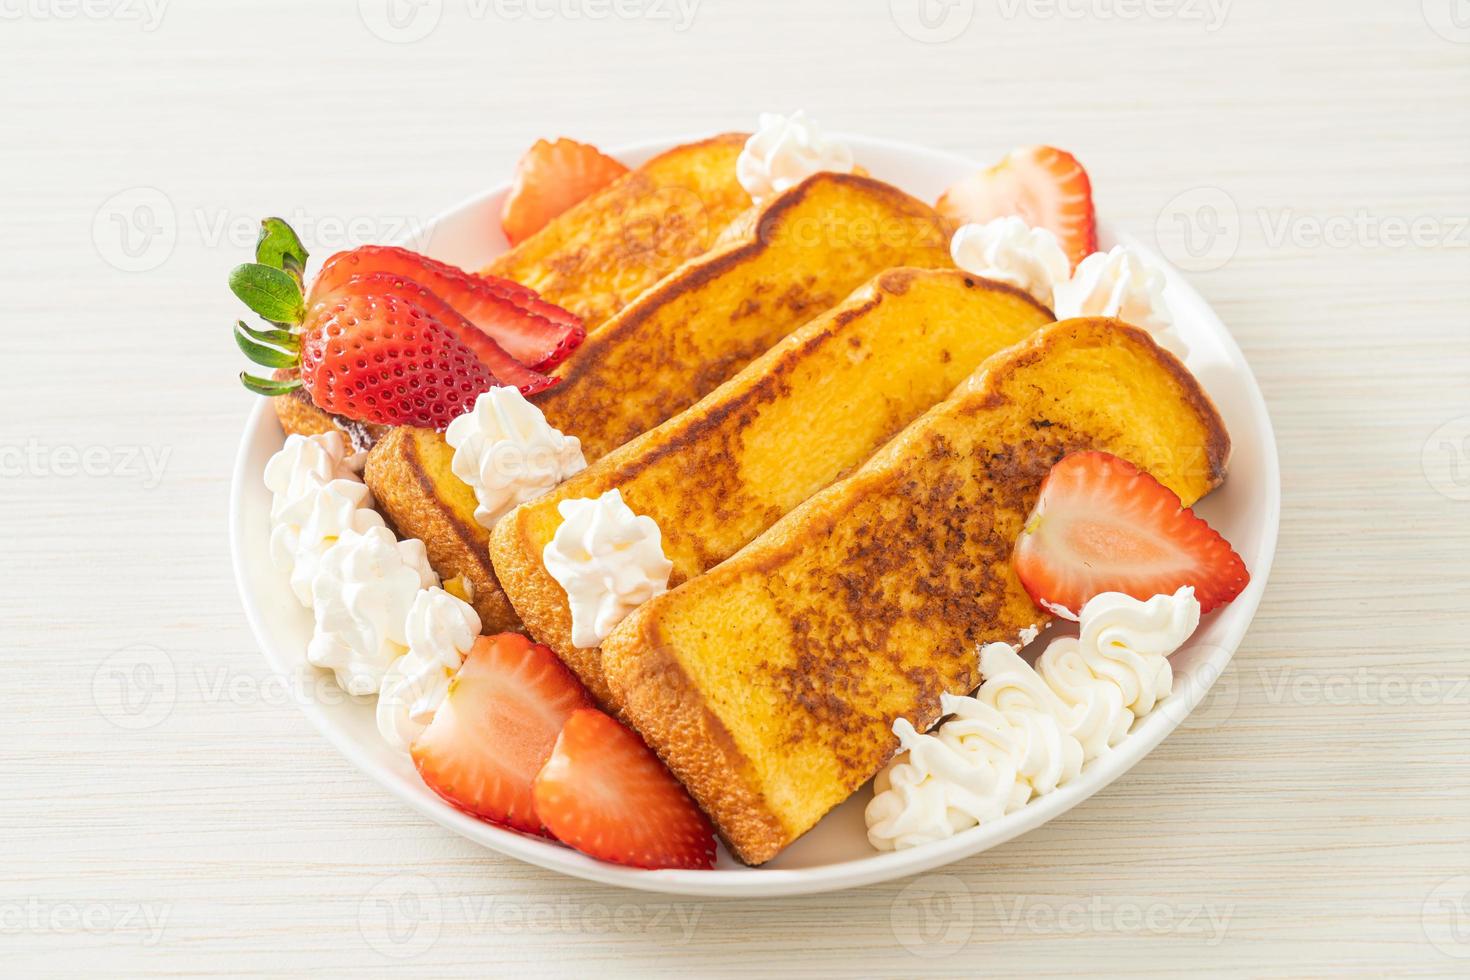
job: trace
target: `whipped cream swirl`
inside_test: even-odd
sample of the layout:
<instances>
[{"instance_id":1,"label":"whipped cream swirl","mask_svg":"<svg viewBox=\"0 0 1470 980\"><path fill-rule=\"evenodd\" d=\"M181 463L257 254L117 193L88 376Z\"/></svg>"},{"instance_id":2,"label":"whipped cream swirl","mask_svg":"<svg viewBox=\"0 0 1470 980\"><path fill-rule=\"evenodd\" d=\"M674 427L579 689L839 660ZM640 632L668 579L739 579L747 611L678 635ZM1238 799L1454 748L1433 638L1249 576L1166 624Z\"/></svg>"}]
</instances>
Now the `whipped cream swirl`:
<instances>
[{"instance_id":1,"label":"whipped cream swirl","mask_svg":"<svg viewBox=\"0 0 1470 980\"><path fill-rule=\"evenodd\" d=\"M493 387L479 396L471 410L450 422L444 435L454 451L451 467L454 474L474 490L477 501L475 517L487 529L514 506L542 495L587 466L578 438L567 436L547 422L542 412L513 387Z\"/></svg>"},{"instance_id":2,"label":"whipped cream swirl","mask_svg":"<svg viewBox=\"0 0 1470 980\"><path fill-rule=\"evenodd\" d=\"M986 224L968 224L961 227L951 239L951 255L958 268L978 276L1008 284L1024 290L1041 303L1050 306L1056 285L1067 280L1071 271L1070 262L1055 235L1049 229L1029 226L1019 216L995 218Z\"/></svg>"},{"instance_id":3,"label":"whipped cream swirl","mask_svg":"<svg viewBox=\"0 0 1470 980\"><path fill-rule=\"evenodd\" d=\"M566 592L572 618L572 642L579 648L594 648L637 606L666 591L673 566L663 553L659 526L652 518L634 513L623 500L616 487L593 499L564 500L557 505L562 522L543 551L543 566Z\"/></svg>"},{"instance_id":4,"label":"whipped cream swirl","mask_svg":"<svg viewBox=\"0 0 1470 980\"><path fill-rule=\"evenodd\" d=\"M334 671L338 685L352 695L376 695L391 664L409 649L405 628L408 613L420 590L438 584L438 579L428 563L423 542L413 539L398 542L388 528L379 525L361 533L348 530L323 554L313 583L314 603L314 631L306 653L310 664Z\"/></svg>"},{"instance_id":5,"label":"whipped cream swirl","mask_svg":"<svg viewBox=\"0 0 1470 980\"><path fill-rule=\"evenodd\" d=\"M770 197L788 189L815 173L826 171L850 173L855 165L852 150L844 143L827 137L816 123L799 110L788 117L774 113L761 113L757 130L747 141L736 162L737 180L757 204Z\"/></svg>"},{"instance_id":6,"label":"whipped cream swirl","mask_svg":"<svg viewBox=\"0 0 1470 980\"><path fill-rule=\"evenodd\" d=\"M979 654L984 682L973 697L941 696L941 711L950 717L928 734L919 734L906 719L895 720L894 731L900 741L900 755L874 780L875 795L865 812L870 843L879 850L900 849L947 838L962 830L994 820L1073 780L1085 764L1118 744L1134 724L1173 689L1168 658L1193 632L1199 621L1199 606L1190 587L1143 602L1118 593L1099 594L1081 612L1080 636L1054 639L1033 669L1011 645L990 643Z\"/></svg>"},{"instance_id":7,"label":"whipped cream swirl","mask_svg":"<svg viewBox=\"0 0 1470 980\"><path fill-rule=\"evenodd\" d=\"M1173 674L1168 657L1183 644L1199 625L1200 606L1191 587L1183 587L1171 595L1156 595L1144 603L1120 593L1101 593L1083 607L1079 637L1057 637L1037 660L1037 672L1069 709L1069 732L1081 742L1087 762L1116 746L1131 729L1136 719L1149 713L1172 689Z\"/></svg>"},{"instance_id":8,"label":"whipped cream swirl","mask_svg":"<svg viewBox=\"0 0 1470 980\"><path fill-rule=\"evenodd\" d=\"M1107 252L1097 252L1087 257L1079 264L1069 280L1056 284L1053 307L1057 319L1091 316L1115 317L1149 332L1160 345L1181 359L1187 357L1188 349L1172 328L1172 317L1164 297L1166 281L1163 271L1151 264L1138 252L1120 244Z\"/></svg>"},{"instance_id":9,"label":"whipped cream swirl","mask_svg":"<svg viewBox=\"0 0 1470 980\"><path fill-rule=\"evenodd\" d=\"M313 604L312 584L322 556L347 529L361 532L384 523L372 506L371 494L358 476L362 454L349 454L340 432L311 435L289 435L282 449L272 456L265 467L264 482L272 494L270 552L274 564L287 577L293 593L305 607Z\"/></svg>"},{"instance_id":10,"label":"whipped cream swirl","mask_svg":"<svg viewBox=\"0 0 1470 980\"><path fill-rule=\"evenodd\" d=\"M409 651L391 664L380 687L376 718L380 733L390 746L405 752L426 727L447 694L449 683L481 631L482 621L471 606L440 588L435 587L418 592L407 614L404 630Z\"/></svg>"}]
</instances>

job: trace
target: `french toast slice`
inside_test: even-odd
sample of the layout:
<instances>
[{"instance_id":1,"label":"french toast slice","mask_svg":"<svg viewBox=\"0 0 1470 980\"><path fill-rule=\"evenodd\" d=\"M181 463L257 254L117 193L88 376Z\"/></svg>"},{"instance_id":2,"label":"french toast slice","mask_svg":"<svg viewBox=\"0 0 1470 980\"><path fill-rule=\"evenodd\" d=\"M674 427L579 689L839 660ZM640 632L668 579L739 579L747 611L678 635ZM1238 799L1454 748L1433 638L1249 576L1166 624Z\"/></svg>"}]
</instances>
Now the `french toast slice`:
<instances>
[{"instance_id":1,"label":"french toast slice","mask_svg":"<svg viewBox=\"0 0 1470 980\"><path fill-rule=\"evenodd\" d=\"M801 501L853 469L905 425L948 394L986 358L1054 320L1050 312L1022 292L957 271L904 268L885 271L838 306L802 326L696 405L607 455L545 496L524 504L505 516L491 533L490 555L500 584L533 637L552 648L605 706L618 707L602 675L600 650L575 647L566 593L545 569L541 554L562 522L556 508L563 499L594 498L615 487L633 510L659 522L665 556L674 563L671 586L700 574L740 549Z\"/></svg>"},{"instance_id":2,"label":"french toast slice","mask_svg":"<svg viewBox=\"0 0 1470 980\"><path fill-rule=\"evenodd\" d=\"M730 222L753 205L737 178L735 164L749 134L731 133L669 149L556 217L535 234L491 262L485 272L510 279L536 290L542 298L579 315L590 332L683 262L707 251Z\"/></svg>"},{"instance_id":3,"label":"french toast slice","mask_svg":"<svg viewBox=\"0 0 1470 980\"><path fill-rule=\"evenodd\" d=\"M580 439L586 459L593 461L693 404L801 324L836 304L877 273L895 267L951 268L948 225L931 207L878 180L855 174L818 173L766 203L742 237L682 266L588 336L580 349L554 372L562 381L537 399L550 424Z\"/></svg>"},{"instance_id":4,"label":"french toast slice","mask_svg":"<svg viewBox=\"0 0 1470 980\"><path fill-rule=\"evenodd\" d=\"M450 470L454 451L438 431L404 426L390 429L380 437L367 456L363 477L382 514L393 524L400 536L423 540L429 563L445 582L461 575L470 583L470 601L481 619L486 635L520 629L521 624L497 580L488 553L489 532L475 519L476 500L473 490Z\"/></svg>"},{"instance_id":5,"label":"french toast slice","mask_svg":"<svg viewBox=\"0 0 1470 980\"><path fill-rule=\"evenodd\" d=\"M1023 628L1048 620L1022 589L1009 560L1012 545L1051 465L1071 451L1104 450L1134 462L1191 504L1222 481L1230 442L1218 414L1193 377L1142 331L1113 320L1076 318L1046 328L990 359L950 397L919 418L848 478L813 496L724 563L639 607L610 634L602 646L604 672L623 712L710 815L735 854L751 865L770 860L877 772L898 747L889 727L901 716L923 731L939 718L941 692L968 693L980 683L977 651L987 641L1015 642Z\"/></svg>"}]
</instances>

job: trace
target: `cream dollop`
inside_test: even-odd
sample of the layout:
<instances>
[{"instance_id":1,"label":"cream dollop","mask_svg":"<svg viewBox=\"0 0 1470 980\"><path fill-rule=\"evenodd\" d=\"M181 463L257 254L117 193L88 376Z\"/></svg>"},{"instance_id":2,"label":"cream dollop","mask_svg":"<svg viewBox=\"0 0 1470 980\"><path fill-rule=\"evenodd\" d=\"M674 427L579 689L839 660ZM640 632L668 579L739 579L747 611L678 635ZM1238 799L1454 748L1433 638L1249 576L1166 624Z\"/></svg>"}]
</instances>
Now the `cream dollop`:
<instances>
[{"instance_id":1,"label":"cream dollop","mask_svg":"<svg viewBox=\"0 0 1470 980\"><path fill-rule=\"evenodd\" d=\"M380 687L376 718L380 733L390 746L404 752L427 726L446 695L451 680L481 631L482 623L472 606L436 586L418 592L407 614L404 629L408 651L391 664Z\"/></svg>"},{"instance_id":2,"label":"cream dollop","mask_svg":"<svg viewBox=\"0 0 1470 980\"><path fill-rule=\"evenodd\" d=\"M1120 593L1102 593L1082 607L1079 636L1054 639L1037 661L1037 672L1059 699L1069 706L1069 731L1081 742L1087 762L1116 746L1130 731L1136 719L1150 713L1158 702L1171 692L1173 676L1168 657L1182 645L1199 625L1200 606L1191 587L1183 587L1171 595L1159 594L1144 602Z\"/></svg>"},{"instance_id":3,"label":"cream dollop","mask_svg":"<svg viewBox=\"0 0 1470 980\"><path fill-rule=\"evenodd\" d=\"M1160 345L1181 359L1187 356L1188 350L1172 328L1172 317L1164 297L1166 280L1162 270L1150 264L1139 252L1119 244L1107 252L1097 252L1087 257L1079 264L1069 280L1057 284L1054 292L1053 309L1058 319L1088 316L1115 317L1148 331Z\"/></svg>"},{"instance_id":4,"label":"cream dollop","mask_svg":"<svg viewBox=\"0 0 1470 980\"><path fill-rule=\"evenodd\" d=\"M960 269L978 276L1012 285L1025 291L1044 305L1051 305L1056 284L1067 281L1070 271L1070 262L1053 232L1043 227L1031 228L1021 217L1009 216L995 219L985 224L968 224L961 227L951 239L951 256Z\"/></svg>"},{"instance_id":5,"label":"cream dollop","mask_svg":"<svg viewBox=\"0 0 1470 980\"><path fill-rule=\"evenodd\" d=\"M314 603L314 631L306 653L310 664L334 671L338 685L352 695L376 695L391 664L409 649L405 629L408 612L420 590L439 584L428 562L422 541L412 539L399 542L388 528L379 525L364 532L347 531L323 554L313 583Z\"/></svg>"},{"instance_id":6,"label":"cream dollop","mask_svg":"<svg viewBox=\"0 0 1470 980\"><path fill-rule=\"evenodd\" d=\"M824 171L851 172L854 166L853 151L844 143L827 137L816 123L799 110L788 117L774 113L761 113L757 130L747 141L736 162L737 180L757 203L795 185L813 174Z\"/></svg>"},{"instance_id":7,"label":"cream dollop","mask_svg":"<svg viewBox=\"0 0 1470 980\"><path fill-rule=\"evenodd\" d=\"M951 717L928 734L918 734L906 719L895 720L894 731L900 741L900 754L874 781L875 794L865 812L870 843L879 850L901 849L937 840L1004 815L1076 778L1084 764L1114 747L1173 687L1168 658L1195 631L1200 609L1190 587L1169 595L1157 595L1145 602L1117 593L1105 593L1089 601L1081 611L1080 636L1054 639L1033 669L1012 646L995 642L981 649L980 666L984 682L972 698L942 695L941 711Z\"/></svg>"},{"instance_id":8,"label":"cream dollop","mask_svg":"<svg viewBox=\"0 0 1470 980\"><path fill-rule=\"evenodd\" d=\"M616 487L593 499L564 500L557 506L562 522L543 551L543 565L567 593L572 619L572 643L581 648L596 647L629 612L665 590L674 565L663 554L659 525L651 518L634 513L623 500Z\"/></svg>"},{"instance_id":9,"label":"cream dollop","mask_svg":"<svg viewBox=\"0 0 1470 980\"><path fill-rule=\"evenodd\" d=\"M547 422L542 412L513 387L493 387L479 396L472 409L449 423L444 436L454 450L451 466L453 473L473 489L477 498L476 519L487 529L518 504L542 495L587 466L577 438L565 435Z\"/></svg>"},{"instance_id":10,"label":"cream dollop","mask_svg":"<svg viewBox=\"0 0 1470 980\"><path fill-rule=\"evenodd\" d=\"M349 454L342 434L335 432L307 436L292 434L265 467L264 482L272 494L270 552L274 564L287 577L293 593L304 606L311 607L313 600L312 584L322 556L346 530L365 531L384 522L373 508L371 495L356 473L361 467L360 454Z\"/></svg>"}]
</instances>

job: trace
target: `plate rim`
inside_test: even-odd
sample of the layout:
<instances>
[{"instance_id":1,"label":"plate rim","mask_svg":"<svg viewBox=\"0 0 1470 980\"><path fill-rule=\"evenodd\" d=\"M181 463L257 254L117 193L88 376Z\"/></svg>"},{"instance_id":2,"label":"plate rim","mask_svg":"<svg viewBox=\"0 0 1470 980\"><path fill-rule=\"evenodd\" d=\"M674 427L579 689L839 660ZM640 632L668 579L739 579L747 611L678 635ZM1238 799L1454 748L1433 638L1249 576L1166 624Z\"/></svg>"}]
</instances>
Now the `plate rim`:
<instances>
[{"instance_id":1,"label":"plate rim","mask_svg":"<svg viewBox=\"0 0 1470 980\"><path fill-rule=\"evenodd\" d=\"M435 823L479 845L537 866L586 880L647 892L712 898L767 897L821 893L894 880L938 868L1008 842L1066 812L1120 778L1157 747L1202 702L1227 667L1254 620L1277 553L1281 504L1280 460L1273 421L1258 382L1237 342L1210 304L1177 269L1131 235L1118 234L1165 268L1171 289L1191 299L1222 346L1262 431L1251 434L1260 446L1268 495L1261 544L1248 588L1232 605L1237 611L1223 637L1211 644L1224 652L1205 659L1215 670L1204 684L1192 684L1169 700L1169 709L1152 712L1112 752L1091 762L1077 779L994 823L962 832L945 841L903 851L883 852L807 868L725 868L706 871L634 869L598 861L555 843L496 827L456 810L422 786L407 785L331 719L327 707L315 699L294 699L320 734L350 762L395 797ZM236 586L252 634L271 670L290 679L287 664L301 653L275 650L259 603L251 588L243 540L245 480L260 477L246 472L256 443L278 427L269 399L259 399L249 412L235 456L228 505L231 560ZM864 146L968 169L982 166L964 155L904 141L840 133L856 150ZM507 180L439 212L422 230L424 241L432 241L432 229L506 191ZM705 133L644 140L620 145L607 151L616 158L635 157L708 137Z\"/></svg>"}]
</instances>

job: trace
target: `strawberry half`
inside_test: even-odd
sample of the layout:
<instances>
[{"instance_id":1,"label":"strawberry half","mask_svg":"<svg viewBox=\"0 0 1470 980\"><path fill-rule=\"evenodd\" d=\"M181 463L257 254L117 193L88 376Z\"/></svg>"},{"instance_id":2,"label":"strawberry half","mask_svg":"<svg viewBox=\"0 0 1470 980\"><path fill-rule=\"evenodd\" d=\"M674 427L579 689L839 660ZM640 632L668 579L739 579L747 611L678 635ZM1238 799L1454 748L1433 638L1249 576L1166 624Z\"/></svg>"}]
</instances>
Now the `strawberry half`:
<instances>
[{"instance_id":1,"label":"strawberry half","mask_svg":"<svg viewBox=\"0 0 1470 980\"><path fill-rule=\"evenodd\" d=\"M518 161L510 190L503 206L501 222L503 232L512 247L529 237L569 208L627 173L628 168L590 145L560 137L554 144L540 139Z\"/></svg>"},{"instance_id":2,"label":"strawberry half","mask_svg":"<svg viewBox=\"0 0 1470 980\"><path fill-rule=\"evenodd\" d=\"M592 857L634 867L704 869L714 866L715 844L712 825L678 782L636 734L598 709L577 710L568 718L548 761L534 781L535 807L547 829L561 841Z\"/></svg>"},{"instance_id":3,"label":"strawberry half","mask_svg":"<svg viewBox=\"0 0 1470 980\"><path fill-rule=\"evenodd\" d=\"M527 833L542 834L543 830L533 802L532 783L551 755L562 728L575 711L591 704L585 689L549 649L518 634L507 633L478 639L450 684L446 697L427 728L411 745L411 756L424 782L447 801L477 817Z\"/></svg>"},{"instance_id":4,"label":"strawberry half","mask_svg":"<svg viewBox=\"0 0 1470 980\"><path fill-rule=\"evenodd\" d=\"M564 309L547 302L530 288L500 277L477 275L403 248L391 246L366 246L333 255L325 262L314 283L309 304L345 285L353 276L381 273L406 277L429 289L516 359L534 370L546 370L563 360L582 343L586 333L580 318Z\"/></svg>"},{"instance_id":5,"label":"strawberry half","mask_svg":"<svg viewBox=\"0 0 1470 980\"><path fill-rule=\"evenodd\" d=\"M385 273L369 273L356 276L323 297L308 313L308 321L321 310L351 296L364 294L394 297L417 304L468 347L492 373L499 384L518 388L524 396L529 396L548 389L560 380L530 369L510 355L491 337L477 328L437 295L415 281L402 276Z\"/></svg>"},{"instance_id":6,"label":"strawberry half","mask_svg":"<svg viewBox=\"0 0 1470 980\"><path fill-rule=\"evenodd\" d=\"M389 425L409 425L440 430L473 407L476 398L498 382L487 366L468 347L418 303L401 295L356 293L332 298L315 306L305 321L299 340L299 375L314 404L324 411L360 421Z\"/></svg>"},{"instance_id":7,"label":"strawberry half","mask_svg":"<svg viewBox=\"0 0 1470 980\"><path fill-rule=\"evenodd\" d=\"M1226 540L1188 509L1172 491L1129 462L1105 452L1077 452L1056 463L1041 485L1040 495L1013 549L1013 565L1022 583L1036 604L1072 621L1089 599L1102 592L1120 592L1142 600L1192 585L1203 614L1235 599L1249 582L1248 570Z\"/></svg>"},{"instance_id":8,"label":"strawberry half","mask_svg":"<svg viewBox=\"0 0 1470 980\"><path fill-rule=\"evenodd\" d=\"M1085 169L1070 153L1048 146L1033 146L1016 149L996 165L961 180L946 190L935 205L938 212L959 223L984 223L999 217L1017 215L1033 227L1042 227L1054 232L1074 268L1097 249L1096 223L1090 181Z\"/></svg>"}]
</instances>

